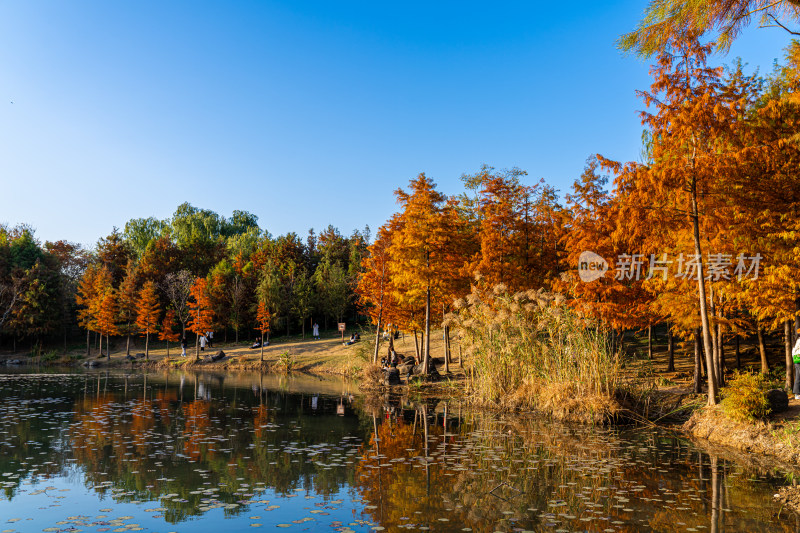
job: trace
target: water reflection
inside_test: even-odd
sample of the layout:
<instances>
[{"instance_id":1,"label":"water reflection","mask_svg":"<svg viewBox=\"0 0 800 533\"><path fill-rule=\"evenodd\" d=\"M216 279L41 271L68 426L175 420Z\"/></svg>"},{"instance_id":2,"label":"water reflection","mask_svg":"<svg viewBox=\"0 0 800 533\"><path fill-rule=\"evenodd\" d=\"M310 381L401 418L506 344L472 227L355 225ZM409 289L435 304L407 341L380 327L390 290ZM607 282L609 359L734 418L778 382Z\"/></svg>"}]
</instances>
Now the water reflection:
<instances>
[{"instance_id":1,"label":"water reflection","mask_svg":"<svg viewBox=\"0 0 800 533\"><path fill-rule=\"evenodd\" d=\"M611 431L556 425L530 418L475 412L454 401L410 401L392 397L366 403L346 381L255 375L185 374L0 376L0 482L4 492L0 512L8 531L159 530L248 527L332 528L339 531L368 531L376 528L447 531L715 531L798 530L796 518L778 510L770 495L787 480L781 472L760 472L702 452L674 434L644 430Z\"/></svg>"}]
</instances>

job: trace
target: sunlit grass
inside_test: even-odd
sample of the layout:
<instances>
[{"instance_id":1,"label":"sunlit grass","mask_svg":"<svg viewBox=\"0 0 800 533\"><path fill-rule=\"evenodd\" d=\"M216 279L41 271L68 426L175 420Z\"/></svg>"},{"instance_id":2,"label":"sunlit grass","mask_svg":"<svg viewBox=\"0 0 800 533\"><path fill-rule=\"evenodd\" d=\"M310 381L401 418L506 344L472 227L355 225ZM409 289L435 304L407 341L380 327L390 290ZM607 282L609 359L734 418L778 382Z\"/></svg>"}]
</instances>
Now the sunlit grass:
<instances>
[{"instance_id":1,"label":"sunlit grass","mask_svg":"<svg viewBox=\"0 0 800 533\"><path fill-rule=\"evenodd\" d=\"M468 375L467 386L471 396L479 402L507 408L527 407L551 410L555 408L601 411L613 410L613 400L620 386L621 367L619 355L614 353L604 332L576 315L566 304L560 295L534 289L509 295L504 286L498 285L491 290L474 286L471 294L455 303L455 312L451 314L448 323L456 327L464 354Z\"/></svg>"}]
</instances>

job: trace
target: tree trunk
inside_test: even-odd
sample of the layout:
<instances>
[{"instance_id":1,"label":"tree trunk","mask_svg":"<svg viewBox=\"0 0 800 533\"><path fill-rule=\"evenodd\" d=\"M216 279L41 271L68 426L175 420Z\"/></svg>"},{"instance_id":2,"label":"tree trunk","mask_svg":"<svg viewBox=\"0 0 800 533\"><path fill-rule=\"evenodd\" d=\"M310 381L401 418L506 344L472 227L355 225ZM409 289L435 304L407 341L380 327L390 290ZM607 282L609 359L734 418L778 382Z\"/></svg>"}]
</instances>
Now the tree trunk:
<instances>
[{"instance_id":1,"label":"tree trunk","mask_svg":"<svg viewBox=\"0 0 800 533\"><path fill-rule=\"evenodd\" d=\"M723 385L725 382L725 373L726 363L725 350L724 335L721 331L720 336L720 372L721 378Z\"/></svg>"},{"instance_id":2,"label":"tree trunk","mask_svg":"<svg viewBox=\"0 0 800 533\"><path fill-rule=\"evenodd\" d=\"M449 326L445 326L444 329L445 357L444 356L445 366L445 373L449 374L450 370L449 371L450 359L450 345Z\"/></svg>"},{"instance_id":3,"label":"tree trunk","mask_svg":"<svg viewBox=\"0 0 800 533\"><path fill-rule=\"evenodd\" d=\"M430 363L430 312L431 296L430 283L428 283L426 290L425 326L424 337L423 374L427 375L429 371Z\"/></svg>"},{"instance_id":4,"label":"tree trunk","mask_svg":"<svg viewBox=\"0 0 800 533\"><path fill-rule=\"evenodd\" d=\"M736 365L737 371L741 369L740 346L740 336L736 333L735 340L735 351Z\"/></svg>"},{"instance_id":5,"label":"tree trunk","mask_svg":"<svg viewBox=\"0 0 800 533\"><path fill-rule=\"evenodd\" d=\"M382 317L382 308L379 312L377 323L376 332L374 351L373 358L373 364L378 364L379 350L380 337Z\"/></svg>"},{"instance_id":6,"label":"tree trunk","mask_svg":"<svg viewBox=\"0 0 800 533\"><path fill-rule=\"evenodd\" d=\"M792 345L792 321L787 319L784 324L785 360L786 364L785 381L785 385L787 389L791 390L793 386L793 368Z\"/></svg>"},{"instance_id":7,"label":"tree trunk","mask_svg":"<svg viewBox=\"0 0 800 533\"><path fill-rule=\"evenodd\" d=\"M675 372L674 361L674 336L670 327L668 330L668 363L667 372Z\"/></svg>"},{"instance_id":8,"label":"tree trunk","mask_svg":"<svg viewBox=\"0 0 800 533\"><path fill-rule=\"evenodd\" d=\"M263 331L261 336L260 357L260 362L262 362L263 364L264 344L264 333Z\"/></svg>"},{"instance_id":9,"label":"tree trunk","mask_svg":"<svg viewBox=\"0 0 800 533\"><path fill-rule=\"evenodd\" d=\"M764 339L763 330L759 324L757 324L757 334L759 349L761 364L761 373L766 375L769 371L769 362L767 357Z\"/></svg>"},{"instance_id":10,"label":"tree trunk","mask_svg":"<svg viewBox=\"0 0 800 533\"><path fill-rule=\"evenodd\" d=\"M200 335L198 334L196 334L196 361L198 361L200 360L199 353L199 341Z\"/></svg>"},{"instance_id":11,"label":"tree trunk","mask_svg":"<svg viewBox=\"0 0 800 533\"><path fill-rule=\"evenodd\" d=\"M716 405L718 401L717 380L714 371L711 334L707 304L705 285L704 263L702 253L699 226L699 212L697 200L697 179L693 173L690 184L693 234L695 253L698 260L698 277L699 300L706 364L708 375L708 405Z\"/></svg>"},{"instance_id":12,"label":"tree trunk","mask_svg":"<svg viewBox=\"0 0 800 533\"><path fill-rule=\"evenodd\" d=\"M415 355L417 360L417 364L421 362L420 352L420 348L418 342L417 334L417 330L415 329L413 330L415 345Z\"/></svg>"},{"instance_id":13,"label":"tree trunk","mask_svg":"<svg viewBox=\"0 0 800 533\"><path fill-rule=\"evenodd\" d=\"M145 357L145 361L149 361L149 332L147 332L146 335Z\"/></svg>"},{"instance_id":14,"label":"tree trunk","mask_svg":"<svg viewBox=\"0 0 800 533\"><path fill-rule=\"evenodd\" d=\"M86 355L88 358L91 354L90 349L90 330L87 329L87 350Z\"/></svg>"},{"instance_id":15,"label":"tree trunk","mask_svg":"<svg viewBox=\"0 0 800 533\"><path fill-rule=\"evenodd\" d=\"M711 334L712 358L714 365L714 371L716 378L717 384L720 388L722 385L722 378L719 373L719 343L717 313L717 308L715 302L714 287L712 283L709 283L709 312L711 321L710 324Z\"/></svg>"},{"instance_id":16,"label":"tree trunk","mask_svg":"<svg viewBox=\"0 0 800 533\"><path fill-rule=\"evenodd\" d=\"M106 344L107 356L107 360L110 360L110 335L107 334L106 337Z\"/></svg>"},{"instance_id":17,"label":"tree trunk","mask_svg":"<svg viewBox=\"0 0 800 533\"><path fill-rule=\"evenodd\" d=\"M130 340L131 336L130 333L128 333L126 343L126 356L129 356L130 354ZM128 331L130 331L130 322L127 327L128 327Z\"/></svg>"},{"instance_id":18,"label":"tree trunk","mask_svg":"<svg viewBox=\"0 0 800 533\"><path fill-rule=\"evenodd\" d=\"M698 394L702 392L702 378L701 374L702 370L701 357L701 339L700 341L701 332L700 328L695 329L694 342L694 352L695 356L694 367L694 392Z\"/></svg>"},{"instance_id":19,"label":"tree trunk","mask_svg":"<svg viewBox=\"0 0 800 533\"><path fill-rule=\"evenodd\" d=\"M721 324L717 323L716 328L716 344L717 354L716 358L717 362L717 373L719 385L721 387L725 386L724 365L724 358L723 337Z\"/></svg>"},{"instance_id":20,"label":"tree trunk","mask_svg":"<svg viewBox=\"0 0 800 533\"><path fill-rule=\"evenodd\" d=\"M652 325L648 325L648 360L652 360L653 356L652 337Z\"/></svg>"}]
</instances>

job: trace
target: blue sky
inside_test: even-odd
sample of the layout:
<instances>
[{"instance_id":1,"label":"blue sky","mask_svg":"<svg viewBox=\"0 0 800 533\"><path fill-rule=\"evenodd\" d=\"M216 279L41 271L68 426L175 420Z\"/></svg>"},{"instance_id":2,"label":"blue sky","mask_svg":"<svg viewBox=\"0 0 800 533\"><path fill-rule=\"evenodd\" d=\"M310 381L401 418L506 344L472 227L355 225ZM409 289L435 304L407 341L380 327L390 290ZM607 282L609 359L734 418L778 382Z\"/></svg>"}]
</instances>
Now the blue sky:
<instances>
[{"instance_id":1,"label":"blue sky","mask_svg":"<svg viewBox=\"0 0 800 533\"><path fill-rule=\"evenodd\" d=\"M0 222L32 224L41 240L65 239L89 245L133 217L169 217L184 200L227 216L236 208L258 214L260 226L275 235L335 225L345 234L368 223L374 231L397 209L392 191L424 171L446 194L461 192L460 174L474 172L484 163L499 168L519 167L528 171L531 183L541 177L564 193L581 172L587 157L595 153L622 160L638 159L642 129L636 111L642 107L634 92L649 86L648 62L616 50L617 35L634 27L646 3L641 1L550 3L526 2L108 2L6 0L0 4ZM740 55L751 67L767 72L790 38L780 29L748 29L721 63Z\"/></svg>"}]
</instances>

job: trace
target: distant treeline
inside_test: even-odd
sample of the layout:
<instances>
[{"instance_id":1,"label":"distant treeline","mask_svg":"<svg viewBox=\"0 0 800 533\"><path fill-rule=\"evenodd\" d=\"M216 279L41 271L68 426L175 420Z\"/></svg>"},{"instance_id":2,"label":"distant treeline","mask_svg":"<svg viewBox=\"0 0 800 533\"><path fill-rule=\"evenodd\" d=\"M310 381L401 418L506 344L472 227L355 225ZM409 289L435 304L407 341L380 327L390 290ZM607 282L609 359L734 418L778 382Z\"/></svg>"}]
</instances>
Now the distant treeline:
<instances>
[{"instance_id":1,"label":"distant treeline","mask_svg":"<svg viewBox=\"0 0 800 533\"><path fill-rule=\"evenodd\" d=\"M217 339L230 333L233 341L260 328L257 315L259 300L268 307L271 330L287 334L307 331L313 320L325 328L337 322L355 317L354 287L370 236L369 227L345 237L331 225L317 235L312 228L304 239L292 232L276 237L259 227L256 215L236 210L230 218L183 203L168 220L145 218L128 220L123 231L115 229L90 249L65 241L38 243L30 226L0 226L0 333L5 345L23 338L37 345L63 337L64 345L80 331L127 336L160 329L163 312L171 311L177 336L191 324L190 312L196 302L190 291L199 279L204 280L203 303L209 307L211 323L202 325L217 332ZM159 325L150 331L140 306L144 295L151 308L150 319L158 317ZM155 302L146 292L155 293Z\"/></svg>"}]
</instances>

